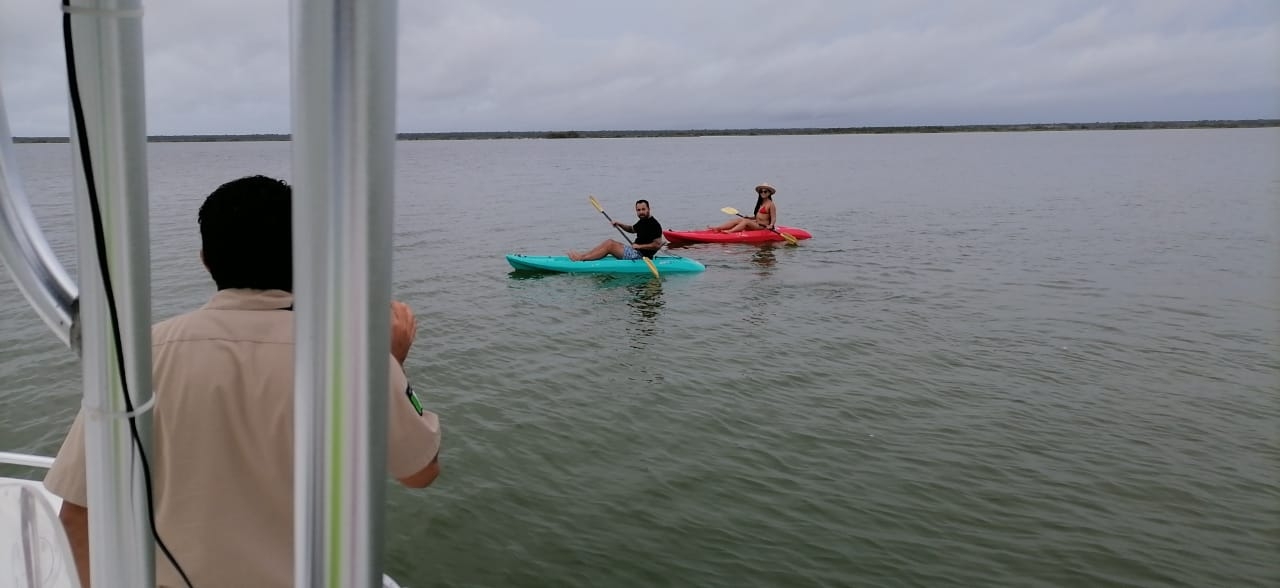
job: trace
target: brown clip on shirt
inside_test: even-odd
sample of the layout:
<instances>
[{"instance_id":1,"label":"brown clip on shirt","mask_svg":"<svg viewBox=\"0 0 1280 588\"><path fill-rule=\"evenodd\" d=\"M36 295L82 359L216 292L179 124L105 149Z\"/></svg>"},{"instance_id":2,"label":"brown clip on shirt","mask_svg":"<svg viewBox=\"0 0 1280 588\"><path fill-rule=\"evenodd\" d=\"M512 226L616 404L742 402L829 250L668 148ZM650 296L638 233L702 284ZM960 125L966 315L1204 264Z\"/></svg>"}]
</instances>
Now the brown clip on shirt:
<instances>
[{"instance_id":1,"label":"brown clip on shirt","mask_svg":"<svg viewBox=\"0 0 1280 588\"><path fill-rule=\"evenodd\" d=\"M162 538L196 585L243 586L293 586L293 519L294 313L285 311L294 301L287 291L221 290L201 309L155 324L152 329L153 383L156 394L153 449L151 459L157 525ZM409 385L399 364L389 356L387 464L390 475L402 479L423 469L437 456L441 436L438 416L426 410L419 414L408 393ZM83 426L86 415L83 409L77 416L44 483L51 492L72 503L87 507ZM184 585L172 565L157 551L157 585L164 586Z\"/></svg>"}]
</instances>

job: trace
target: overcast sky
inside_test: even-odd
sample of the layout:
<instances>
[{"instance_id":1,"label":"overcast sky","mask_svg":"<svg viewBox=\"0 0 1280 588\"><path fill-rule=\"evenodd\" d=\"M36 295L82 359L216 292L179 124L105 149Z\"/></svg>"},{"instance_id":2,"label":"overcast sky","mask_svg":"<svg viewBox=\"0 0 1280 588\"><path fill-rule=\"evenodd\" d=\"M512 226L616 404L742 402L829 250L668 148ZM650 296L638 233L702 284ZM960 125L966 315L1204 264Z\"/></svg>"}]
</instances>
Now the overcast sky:
<instances>
[{"instance_id":1,"label":"overcast sky","mask_svg":"<svg viewBox=\"0 0 1280 588\"><path fill-rule=\"evenodd\" d=\"M1280 0L651 0L627 2L604 0L400 0L397 127L402 132L720 128L837 127L886 125L1280 118ZM148 134L289 132L288 2L281 0L151 0L143 5ZM58 1L0 0L0 86L15 135L66 135L68 117Z\"/></svg>"}]
</instances>

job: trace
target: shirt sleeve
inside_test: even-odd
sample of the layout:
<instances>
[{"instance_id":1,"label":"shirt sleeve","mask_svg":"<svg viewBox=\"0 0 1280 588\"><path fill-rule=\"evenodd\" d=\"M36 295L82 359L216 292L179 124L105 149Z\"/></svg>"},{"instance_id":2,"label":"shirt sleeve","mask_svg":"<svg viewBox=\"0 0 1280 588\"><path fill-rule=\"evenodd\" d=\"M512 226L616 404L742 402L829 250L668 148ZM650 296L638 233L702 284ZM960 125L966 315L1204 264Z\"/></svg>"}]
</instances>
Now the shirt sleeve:
<instances>
[{"instance_id":1,"label":"shirt sleeve","mask_svg":"<svg viewBox=\"0 0 1280 588\"><path fill-rule=\"evenodd\" d=\"M406 478L426 467L438 454L441 441L441 430L438 416L422 408L421 401L409 382L401 366L392 358L391 367L388 427L387 463L389 474L398 479Z\"/></svg>"},{"instance_id":2,"label":"shirt sleeve","mask_svg":"<svg viewBox=\"0 0 1280 588\"><path fill-rule=\"evenodd\" d=\"M43 480L44 486L52 493L66 501L84 507L88 507L86 474L84 432L84 413L82 409L77 415L56 457L53 465Z\"/></svg>"}]
</instances>

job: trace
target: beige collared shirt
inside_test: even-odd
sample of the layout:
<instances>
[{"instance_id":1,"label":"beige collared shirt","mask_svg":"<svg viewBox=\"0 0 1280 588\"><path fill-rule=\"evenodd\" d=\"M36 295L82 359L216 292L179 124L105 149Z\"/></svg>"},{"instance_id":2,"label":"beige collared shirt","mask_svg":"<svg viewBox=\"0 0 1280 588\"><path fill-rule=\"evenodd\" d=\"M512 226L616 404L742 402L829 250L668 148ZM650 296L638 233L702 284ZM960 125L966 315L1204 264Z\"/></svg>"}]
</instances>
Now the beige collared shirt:
<instances>
[{"instance_id":1,"label":"beige collared shirt","mask_svg":"<svg viewBox=\"0 0 1280 588\"><path fill-rule=\"evenodd\" d=\"M217 292L203 308L156 324L152 327L153 382L156 398L151 463L157 524L161 537L196 586L293 586L293 517L294 313L286 311L294 301L289 292L227 289ZM407 378L394 358L389 357L390 373L387 460L389 475L402 479L428 466L440 448L440 428L437 416L426 410L420 416L409 398ZM77 416L44 483L51 492L72 503L87 507L83 425L84 411ZM185 585L163 555L156 550L157 584L164 587Z\"/></svg>"}]
</instances>

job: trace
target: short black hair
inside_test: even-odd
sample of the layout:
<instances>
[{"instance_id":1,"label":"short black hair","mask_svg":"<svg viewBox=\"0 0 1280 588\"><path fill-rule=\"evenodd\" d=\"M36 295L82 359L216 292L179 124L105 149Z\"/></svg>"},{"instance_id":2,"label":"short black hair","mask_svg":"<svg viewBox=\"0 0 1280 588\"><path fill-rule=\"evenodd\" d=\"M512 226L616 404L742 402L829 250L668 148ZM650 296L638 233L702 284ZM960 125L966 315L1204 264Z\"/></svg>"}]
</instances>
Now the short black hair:
<instances>
[{"instance_id":1,"label":"short black hair","mask_svg":"<svg viewBox=\"0 0 1280 588\"><path fill-rule=\"evenodd\" d=\"M291 187L284 181L259 175L236 179L220 186L209 195L199 209L198 218L202 240L202 258L218 289L240 288L261 290L276 289L292 292L292 246Z\"/></svg>"},{"instance_id":2,"label":"short black hair","mask_svg":"<svg viewBox=\"0 0 1280 588\"><path fill-rule=\"evenodd\" d=\"M639 199L641 200L637 200L635 204L638 205L642 203L646 205L647 206L651 207L648 201L644 199Z\"/></svg>"}]
</instances>

